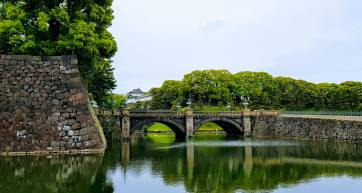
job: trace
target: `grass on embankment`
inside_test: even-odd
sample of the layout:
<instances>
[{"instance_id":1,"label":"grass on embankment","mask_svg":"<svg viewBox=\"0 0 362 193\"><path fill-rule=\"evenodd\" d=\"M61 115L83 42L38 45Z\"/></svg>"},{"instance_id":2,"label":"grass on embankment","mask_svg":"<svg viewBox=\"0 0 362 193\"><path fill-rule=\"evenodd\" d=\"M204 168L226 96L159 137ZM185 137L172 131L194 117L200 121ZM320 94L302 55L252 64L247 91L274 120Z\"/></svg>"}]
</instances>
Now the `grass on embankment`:
<instances>
[{"instance_id":1,"label":"grass on embankment","mask_svg":"<svg viewBox=\"0 0 362 193\"><path fill-rule=\"evenodd\" d=\"M155 144L171 145L175 143L178 140L174 137L176 136L172 133L167 133L169 132L165 133L151 133L147 134L147 139L151 141ZM194 139L197 141L203 141L218 140L222 140L226 139L226 137L223 133L217 132L219 133L209 132L200 132L196 134L193 139Z\"/></svg>"},{"instance_id":2,"label":"grass on embankment","mask_svg":"<svg viewBox=\"0 0 362 193\"><path fill-rule=\"evenodd\" d=\"M172 130L170 128L163 124L159 123L156 123L147 128L146 129L147 132L159 133L166 132L172 132ZM207 123L206 123L200 127L199 131L220 131L223 129L215 123L209 122Z\"/></svg>"}]
</instances>

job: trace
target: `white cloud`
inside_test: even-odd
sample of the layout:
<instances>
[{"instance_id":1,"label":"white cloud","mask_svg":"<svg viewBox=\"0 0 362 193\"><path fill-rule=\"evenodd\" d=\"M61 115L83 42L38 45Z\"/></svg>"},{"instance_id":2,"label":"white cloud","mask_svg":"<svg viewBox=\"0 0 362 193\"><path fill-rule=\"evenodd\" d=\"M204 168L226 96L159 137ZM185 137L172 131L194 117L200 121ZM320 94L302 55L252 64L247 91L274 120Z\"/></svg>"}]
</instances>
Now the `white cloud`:
<instances>
[{"instance_id":1,"label":"white cloud","mask_svg":"<svg viewBox=\"0 0 362 193\"><path fill-rule=\"evenodd\" d=\"M235 0L114 0L115 21L110 30L116 38L119 46L119 51L114 59L115 73L118 84L116 91L123 93L138 87L147 90L151 87L160 86L163 80L170 79L181 79L184 74L196 69L207 69L218 68L227 69L233 72L245 70L255 70L266 71L276 75L292 76L318 82L326 81L333 82L339 82L345 80L357 80L362 81L362 36L362 13L360 9L362 2L351 0Z\"/></svg>"}]
</instances>

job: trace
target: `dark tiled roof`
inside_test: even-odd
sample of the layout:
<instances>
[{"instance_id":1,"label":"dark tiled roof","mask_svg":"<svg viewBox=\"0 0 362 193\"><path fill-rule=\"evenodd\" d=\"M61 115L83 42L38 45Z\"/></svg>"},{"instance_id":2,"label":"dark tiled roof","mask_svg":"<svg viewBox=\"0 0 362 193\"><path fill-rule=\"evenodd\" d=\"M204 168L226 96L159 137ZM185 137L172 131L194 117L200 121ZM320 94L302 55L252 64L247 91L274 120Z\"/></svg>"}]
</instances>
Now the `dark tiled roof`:
<instances>
[{"instance_id":1,"label":"dark tiled roof","mask_svg":"<svg viewBox=\"0 0 362 193\"><path fill-rule=\"evenodd\" d=\"M137 88L138 89L135 89L131 91L128 93L127 92L128 95L137 94L144 94L144 93L141 89Z\"/></svg>"}]
</instances>

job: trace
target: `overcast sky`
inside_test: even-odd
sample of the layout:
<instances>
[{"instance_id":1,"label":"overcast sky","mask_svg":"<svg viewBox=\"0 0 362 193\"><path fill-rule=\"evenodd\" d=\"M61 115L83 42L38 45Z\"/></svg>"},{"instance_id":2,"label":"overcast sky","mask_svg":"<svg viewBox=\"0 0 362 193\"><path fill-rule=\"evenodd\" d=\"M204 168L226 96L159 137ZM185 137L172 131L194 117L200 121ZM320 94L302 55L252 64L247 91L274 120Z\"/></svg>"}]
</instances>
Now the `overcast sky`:
<instances>
[{"instance_id":1,"label":"overcast sky","mask_svg":"<svg viewBox=\"0 0 362 193\"><path fill-rule=\"evenodd\" d=\"M299 79L316 82L334 82L338 83L347 80L353 80L362 81L362 1L358 0L114 0L113 6L115 18L110 30L117 40L118 46L118 51L114 58L115 75L118 85L114 93L125 93L136 87L146 91L152 87L159 87L164 80L175 79L181 80L183 75L197 69L226 69L233 73L241 71L264 71L276 76L288 76Z\"/></svg>"}]
</instances>

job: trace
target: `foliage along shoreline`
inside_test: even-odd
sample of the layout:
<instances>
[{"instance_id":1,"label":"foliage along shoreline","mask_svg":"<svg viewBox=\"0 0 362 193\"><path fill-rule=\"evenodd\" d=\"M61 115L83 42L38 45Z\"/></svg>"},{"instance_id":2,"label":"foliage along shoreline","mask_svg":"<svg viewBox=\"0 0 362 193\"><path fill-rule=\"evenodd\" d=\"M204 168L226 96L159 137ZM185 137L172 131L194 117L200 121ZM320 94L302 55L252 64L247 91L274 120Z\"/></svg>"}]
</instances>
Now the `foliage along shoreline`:
<instances>
[{"instance_id":1,"label":"foliage along shoreline","mask_svg":"<svg viewBox=\"0 0 362 193\"><path fill-rule=\"evenodd\" d=\"M150 109L175 109L178 103L185 107L189 97L193 102L192 107L196 110L225 110L228 103L231 105L232 110L240 110L241 104L240 96L250 96L249 107L252 109L275 109L298 110L362 110L362 82L352 81L347 81L340 84L330 83L314 83L287 77L276 77L264 72L254 72L246 71L233 74L226 70L196 70L184 76L183 80L166 80L160 88L152 88L149 92L153 95L153 99L149 103Z\"/></svg>"}]
</instances>

